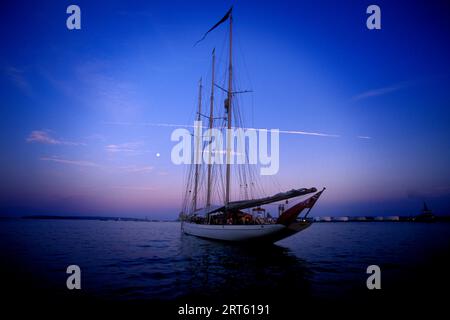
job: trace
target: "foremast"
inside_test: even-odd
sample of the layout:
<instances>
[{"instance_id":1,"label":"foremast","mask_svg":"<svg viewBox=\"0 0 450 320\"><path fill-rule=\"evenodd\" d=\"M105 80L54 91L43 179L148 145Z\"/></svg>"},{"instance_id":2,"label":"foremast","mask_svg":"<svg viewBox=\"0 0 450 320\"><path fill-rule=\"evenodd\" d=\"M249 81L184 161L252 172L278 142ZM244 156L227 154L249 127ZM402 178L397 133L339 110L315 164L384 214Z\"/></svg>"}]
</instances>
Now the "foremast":
<instances>
[{"instance_id":1,"label":"foremast","mask_svg":"<svg viewBox=\"0 0 450 320\"><path fill-rule=\"evenodd\" d=\"M197 119L196 125L194 129L194 133L196 140L195 144L196 148L194 158L195 167L194 186L193 209L194 213L197 209L198 187L199 174L200 158L201 154L200 149L201 141L200 130L199 125L200 127L201 108L202 100L202 78L200 78L199 83L198 109L197 115Z\"/></svg>"},{"instance_id":2,"label":"foremast","mask_svg":"<svg viewBox=\"0 0 450 320\"><path fill-rule=\"evenodd\" d=\"M214 118L213 113L214 115L214 89L215 83L214 85L215 79L215 47L212 52L212 70L211 89L210 102L210 106L209 125L210 135L209 140L210 138L208 157L209 161L208 162L207 187L207 194L206 207L210 207L211 203L211 187L212 181L211 175L212 167L211 163L212 151L212 131Z\"/></svg>"},{"instance_id":3,"label":"foremast","mask_svg":"<svg viewBox=\"0 0 450 320\"><path fill-rule=\"evenodd\" d=\"M228 69L229 73L228 84L227 100L226 101L225 106L227 110L228 117L227 122L228 126L227 127L227 136L226 165L226 185L225 204L228 204L230 201L230 179L231 169L230 165L231 161L231 139L232 117L232 57L232 11L229 17L230 26L229 24L229 65Z\"/></svg>"}]
</instances>

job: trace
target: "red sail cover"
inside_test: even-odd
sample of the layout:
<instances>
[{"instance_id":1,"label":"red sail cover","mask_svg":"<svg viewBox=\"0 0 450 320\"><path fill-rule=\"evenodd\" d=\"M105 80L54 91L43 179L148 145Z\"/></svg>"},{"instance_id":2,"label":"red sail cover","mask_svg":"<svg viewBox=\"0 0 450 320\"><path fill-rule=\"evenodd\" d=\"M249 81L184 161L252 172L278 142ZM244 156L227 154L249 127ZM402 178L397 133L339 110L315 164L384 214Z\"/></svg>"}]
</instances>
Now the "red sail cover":
<instances>
[{"instance_id":1,"label":"red sail cover","mask_svg":"<svg viewBox=\"0 0 450 320\"><path fill-rule=\"evenodd\" d=\"M277 220L277 223L280 224L288 225L294 222L300 213L306 208L312 208L322 193L325 189L321 191L316 193L316 194L309 198L297 204L283 212Z\"/></svg>"}]
</instances>

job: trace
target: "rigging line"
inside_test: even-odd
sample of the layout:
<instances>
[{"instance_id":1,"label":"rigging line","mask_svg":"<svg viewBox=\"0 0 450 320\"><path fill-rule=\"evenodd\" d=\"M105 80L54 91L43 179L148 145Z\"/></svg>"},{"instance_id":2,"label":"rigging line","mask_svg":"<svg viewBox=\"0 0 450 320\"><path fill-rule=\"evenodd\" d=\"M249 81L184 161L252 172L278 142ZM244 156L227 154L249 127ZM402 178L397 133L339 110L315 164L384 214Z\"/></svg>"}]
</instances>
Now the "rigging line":
<instances>
[{"instance_id":1,"label":"rigging line","mask_svg":"<svg viewBox=\"0 0 450 320\"><path fill-rule=\"evenodd\" d=\"M186 214L191 214L192 212L190 207L191 203L190 197L191 199L191 194L190 190L192 189L192 170L193 168L192 163L189 167L187 179L185 194L185 199L184 203L185 211Z\"/></svg>"},{"instance_id":2,"label":"rigging line","mask_svg":"<svg viewBox=\"0 0 450 320\"><path fill-rule=\"evenodd\" d=\"M250 85L250 92L253 93L253 85L248 66L246 58L242 48L241 39L239 35L238 34L235 38L236 40L239 53L242 58L243 64L243 68L247 77L247 79ZM252 93L251 98L251 124L253 128L254 126L254 96Z\"/></svg>"},{"instance_id":3,"label":"rigging line","mask_svg":"<svg viewBox=\"0 0 450 320\"><path fill-rule=\"evenodd\" d=\"M249 159L249 148L250 146L245 143L245 137L243 137L244 139L243 144L244 142L245 161L244 165L242 167L242 174L241 172L242 178L242 183L244 186L244 191L246 199L250 198L249 197L249 190L250 188L250 194L253 194L251 186L251 184L249 188L249 181L250 174L252 170L253 165L250 164ZM243 125L243 115L242 108L239 108L239 111L237 116L238 118L238 122L242 127ZM240 105L240 100L239 103Z\"/></svg>"},{"instance_id":4,"label":"rigging line","mask_svg":"<svg viewBox=\"0 0 450 320\"><path fill-rule=\"evenodd\" d=\"M217 190L218 199L219 203L223 203L225 199L224 197L225 191L224 178L223 169L223 165L219 165L221 166L217 168L217 173L218 171L219 178L216 182L216 183L220 188L215 189Z\"/></svg>"},{"instance_id":5,"label":"rigging line","mask_svg":"<svg viewBox=\"0 0 450 320\"><path fill-rule=\"evenodd\" d=\"M212 183L212 194L211 203L214 204L219 203L218 194L217 194L219 187L218 179L218 169L217 165L214 165L212 168L212 178L213 176Z\"/></svg>"},{"instance_id":6,"label":"rigging line","mask_svg":"<svg viewBox=\"0 0 450 320\"><path fill-rule=\"evenodd\" d=\"M225 82L227 72L227 68L223 66L225 60L225 65L227 64L228 56L228 50L226 50L226 44L228 40L229 36L229 31L227 28L227 31L223 34L225 35L222 41L222 44L219 56L218 55L217 66L217 73L220 78ZM222 70L222 75L219 70Z\"/></svg>"},{"instance_id":7,"label":"rigging line","mask_svg":"<svg viewBox=\"0 0 450 320\"><path fill-rule=\"evenodd\" d=\"M239 35L235 37L237 43L239 54L241 55L244 66L243 65L245 72L246 70L247 81L248 79L251 88L253 89L253 85L251 79L245 56L243 52L242 46L241 44L240 37Z\"/></svg>"},{"instance_id":8,"label":"rigging line","mask_svg":"<svg viewBox=\"0 0 450 320\"><path fill-rule=\"evenodd\" d=\"M182 191L181 206L181 212L185 214L186 214L185 205L186 195L186 191L185 189L183 193ZM183 185L187 186L187 170L186 166L183 166Z\"/></svg>"},{"instance_id":9,"label":"rigging line","mask_svg":"<svg viewBox=\"0 0 450 320\"><path fill-rule=\"evenodd\" d=\"M245 143L245 137L243 137L244 141L240 143L244 143L244 150L246 158L245 159L245 163L241 165L238 166L238 170L240 189L241 191L243 188L244 194L246 199L248 199L248 184L247 175L246 173L249 168L248 157L248 148L246 144ZM238 127L243 127L242 112L242 108L240 108L240 100L236 101L235 111L236 109L235 116L235 123L236 121Z\"/></svg>"},{"instance_id":10,"label":"rigging line","mask_svg":"<svg viewBox=\"0 0 450 320\"><path fill-rule=\"evenodd\" d=\"M214 83L214 86L218 88L227 93L229 93L227 92L229 91L224 88L220 86L216 83Z\"/></svg>"},{"instance_id":11,"label":"rigging line","mask_svg":"<svg viewBox=\"0 0 450 320\"><path fill-rule=\"evenodd\" d=\"M191 189L191 185L192 169L193 169L192 165L189 165L188 168L188 170L186 170L187 174L186 179L186 187L187 187L185 191L185 204L186 210L189 200L189 190Z\"/></svg>"},{"instance_id":12,"label":"rigging line","mask_svg":"<svg viewBox=\"0 0 450 320\"><path fill-rule=\"evenodd\" d=\"M246 93L251 93L254 91L250 90L243 90L241 91L233 91L232 93L233 95L237 94ZM228 90L222 87L215 83L214 86L215 86L225 92L228 93Z\"/></svg>"}]
</instances>

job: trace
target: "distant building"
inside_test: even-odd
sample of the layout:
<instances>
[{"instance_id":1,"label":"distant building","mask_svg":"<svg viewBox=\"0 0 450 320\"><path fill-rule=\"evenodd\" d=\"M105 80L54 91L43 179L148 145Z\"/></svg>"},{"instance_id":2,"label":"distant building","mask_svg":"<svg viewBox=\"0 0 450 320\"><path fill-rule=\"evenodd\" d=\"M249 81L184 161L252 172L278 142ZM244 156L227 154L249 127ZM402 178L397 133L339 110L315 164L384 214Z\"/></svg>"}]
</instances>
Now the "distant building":
<instances>
[{"instance_id":1,"label":"distant building","mask_svg":"<svg viewBox=\"0 0 450 320\"><path fill-rule=\"evenodd\" d=\"M340 222L345 222L349 221L349 218L347 217L335 217L334 216L333 221Z\"/></svg>"},{"instance_id":2,"label":"distant building","mask_svg":"<svg viewBox=\"0 0 450 320\"><path fill-rule=\"evenodd\" d=\"M399 221L400 219L400 217L398 216L388 216L384 218L384 220L389 221Z\"/></svg>"}]
</instances>

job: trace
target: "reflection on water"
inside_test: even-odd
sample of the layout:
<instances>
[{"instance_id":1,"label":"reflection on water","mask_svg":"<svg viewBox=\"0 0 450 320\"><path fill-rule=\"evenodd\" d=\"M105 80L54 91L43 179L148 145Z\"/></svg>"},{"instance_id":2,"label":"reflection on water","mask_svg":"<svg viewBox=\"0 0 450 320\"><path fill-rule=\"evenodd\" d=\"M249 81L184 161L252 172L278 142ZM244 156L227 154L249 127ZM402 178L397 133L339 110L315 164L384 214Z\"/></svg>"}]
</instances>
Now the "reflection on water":
<instances>
[{"instance_id":1,"label":"reflection on water","mask_svg":"<svg viewBox=\"0 0 450 320\"><path fill-rule=\"evenodd\" d=\"M310 291L309 279L312 274L305 261L297 257L290 249L275 245L253 246L232 245L220 242L211 241L181 234L179 224L175 223L114 222L102 221L31 221L18 220L0 223L0 257L11 257L11 271L19 264L23 273L16 275L31 274L38 280L37 285L48 287L55 292L65 291L66 267L71 264L78 264L82 271L82 280L83 294L108 300L186 300L206 299L213 302L252 300L270 300L276 297L283 297L293 290L300 296L307 296Z\"/></svg>"},{"instance_id":2,"label":"reflection on water","mask_svg":"<svg viewBox=\"0 0 450 320\"><path fill-rule=\"evenodd\" d=\"M264 246L246 245L235 245L202 239L186 235L181 235L180 248L179 254L186 258L186 270L188 290L180 290L193 296L206 297L217 300L221 297L230 297L252 299L266 298L270 300L275 296L286 296L295 288L297 296L306 296L311 291L308 279L312 272L307 269L306 262L296 257L289 249L275 245Z\"/></svg>"},{"instance_id":3,"label":"reflection on water","mask_svg":"<svg viewBox=\"0 0 450 320\"><path fill-rule=\"evenodd\" d=\"M331 223L315 224L308 229L275 245L248 246L234 245L202 239L181 234L179 223L122 222L108 221L64 221L13 220L0 222L0 248L1 272L8 275L6 290L15 289L19 297L30 291L30 283L41 292L43 287L52 298L66 292L67 265L78 264L82 271L82 295L106 300L175 301L193 301L199 299L203 301L238 303L250 302L267 303L275 299L284 301L333 300L343 301L370 298L365 282L367 278L366 269L371 263L381 266L383 294L390 294L389 301L399 293L403 296L424 297L420 292L427 291L427 297L434 297L435 285L445 280L450 266L445 262L450 250L450 224L378 223Z\"/></svg>"}]
</instances>

